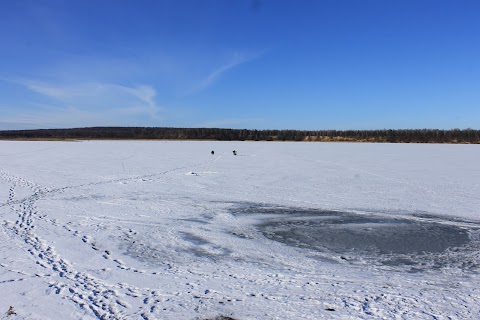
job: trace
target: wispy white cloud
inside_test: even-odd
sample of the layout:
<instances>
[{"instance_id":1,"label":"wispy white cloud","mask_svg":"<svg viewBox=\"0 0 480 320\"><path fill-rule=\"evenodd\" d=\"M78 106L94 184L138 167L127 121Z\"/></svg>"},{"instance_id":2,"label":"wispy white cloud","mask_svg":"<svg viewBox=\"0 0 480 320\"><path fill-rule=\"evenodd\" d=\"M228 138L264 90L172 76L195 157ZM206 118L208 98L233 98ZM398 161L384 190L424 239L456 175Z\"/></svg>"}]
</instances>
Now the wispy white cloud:
<instances>
[{"instance_id":1,"label":"wispy white cloud","mask_svg":"<svg viewBox=\"0 0 480 320\"><path fill-rule=\"evenodd\" d=\"M8 122L25 128L72 127L82 126L137 125L144 123L152 123L161 120L159 115L161 108L155 103L156 91L152 86L145 85L133 86L127 86L109 83L102 83L96 82L61 85L29 80L16 80L15 83L22 85L30 91L44 97L42 104L36 103L34 107L19 113L11 113L10 118L5 114L2 120L4 128Z\"/></svg>"},{"instance_id":2,"label":"wispy white cloud","mask_svg":"<svg viewBox=\"0 0 480 320\"><path fill-rule=\"evenodd\" d=\"M95 60L69 60L56 66L49 65L43 69L31 71L29 78L0 74L0 82L8 82L6 86L17 85L24 88L14 87L9 96L2 101L8 114L3 112L1 127L5 127L9 123L24 127L63 127L101 125L164 125L173 121L190 124L199 120L192 116L183 114L186 107L181 108L182 98L207 89L215 84L228 72L263 55L263 51L254 53L250 52L238 52L219 58L222 53L200 54L191 59L191 57L164 53L154 56L157 58L126 60L119 58L112 63L112 58L105 60L99 58ZM166 109L158 105L159 99L155 87L161 87L164 100L174 103L177 107ZM124 85L125 79L137 79L140 85ZM189 107L197 110L198 105ZM144 65L141 61L151 61Z\"/></svg>"},{"instance_id":3,"label":"wispy white cloud","mask_svg":"<svg viewBox=\"0 0 480 320\"><path fill-rule=\"evenodd\" d=\"M195 85L193 87L188 93L189 94L200 92L206 89L212 85L224 74L230 70L242 64L249 62L258 58L264 53L262 52L254 54L245 54L237 52L225 63L215 69L202 79Z\"/></svg>"},{"instance_id":4,"label":"wispy white cloud","mask_svg":"<svg viewBox=\"0 0 480 320\"><path fill-rule=\"evenodd\" d=\"M23 81L22 84L32 91L52 99L59 103L81 109L88 110L92 109L97 110L104 110L109 109L112 111L118 110L119 111L127 109L132 111L135 110L140 113L148 113L153 118L160 110L155 101L156 91L152 86L142 85L132 87L108 83L101 83L97 82L68 85L55 85L46 83L31 81Z\"/></svg>"}]
</instances>

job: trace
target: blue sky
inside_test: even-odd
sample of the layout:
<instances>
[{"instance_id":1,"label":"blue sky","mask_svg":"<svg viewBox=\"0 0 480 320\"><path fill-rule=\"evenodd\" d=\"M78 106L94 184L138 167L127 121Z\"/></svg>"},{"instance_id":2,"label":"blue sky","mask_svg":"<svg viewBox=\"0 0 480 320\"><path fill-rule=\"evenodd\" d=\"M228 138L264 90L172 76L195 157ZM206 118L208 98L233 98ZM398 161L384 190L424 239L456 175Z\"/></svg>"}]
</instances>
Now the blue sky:
<instances>
[{"instance_id":1,"label":"blue sky","mask_svg":"<svg viewBox=\"0 0 480 320\"><path fill-rule=\"evenodd\" d=\"M98 126L151 126L283 129L480 128L480 1L476 0L230 0L135 0L130 1L58 0L1 0L0 8L0 129L51 128Z\"/></svg>"}]
</instances>

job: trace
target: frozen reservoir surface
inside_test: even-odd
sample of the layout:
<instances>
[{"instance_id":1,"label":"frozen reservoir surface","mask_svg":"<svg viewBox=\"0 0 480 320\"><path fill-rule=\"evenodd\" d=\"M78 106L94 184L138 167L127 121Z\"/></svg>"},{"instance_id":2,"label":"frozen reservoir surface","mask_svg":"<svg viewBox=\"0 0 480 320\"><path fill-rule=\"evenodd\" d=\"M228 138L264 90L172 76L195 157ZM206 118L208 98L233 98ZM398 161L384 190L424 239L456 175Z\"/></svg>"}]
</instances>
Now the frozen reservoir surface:
<instances>
[{"instance_id":1,"label":"frozen reservoir surface","mask_svg":"<svg viewBox=\"0 0 480 320\"><path fill-rule=\"evenodd\" d=\"M318 143L142 141L24 142L0 141L0 318L5 319L248 319L480 319L480 145Z\"/></svg>"}]
</instances>

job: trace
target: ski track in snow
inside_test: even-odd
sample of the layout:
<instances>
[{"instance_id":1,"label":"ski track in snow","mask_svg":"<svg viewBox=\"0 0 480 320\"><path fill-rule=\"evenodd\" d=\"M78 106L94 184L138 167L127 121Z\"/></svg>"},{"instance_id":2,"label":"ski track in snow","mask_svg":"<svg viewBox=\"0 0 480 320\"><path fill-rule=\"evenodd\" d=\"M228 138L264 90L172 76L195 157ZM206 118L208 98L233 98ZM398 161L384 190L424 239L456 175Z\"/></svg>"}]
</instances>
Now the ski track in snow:
<instances>
[{"instance_id":1,"label":"ski track in snow","mask_svg":"<svg viewBox=\"0 0 480 320\"><path fill-rule=\"evenodd\" d=\"M283 278L281 274L264 275L261 280L255 275L230 273L226 279L227 270L217 275L208 274L212 278L218 277L222 282L230 278L241 281L223 284L232 294L210 290L203 290L200 285L188 279L189 272L195 280L208 276L195 268L182 269L187 274L179 273L175 266L170 267L172 276L185 279L189 300L185 300L180 290L139 287L128 283L103 280L88 272L79 270L58 252L53 244L47 242L36 229L39 222L50 224L53 230L62 230L86 246L94 257L100 257L106 261L106 266L118 269L125 273L153 277L157 275L157 271L139 269L125 262L111 250L96 242L89 233L68 224L63 224L38 210L38 202L60 194L86 188L135 181L148 181L152 179L161 179L171 174L206 167L203 173L209 173L212 165L224 157L224 152L211 160L178 167L152 174L134 175L129 170L126 162L135 155L121 159L121 168L125 177L102 180L69 186L48 188L8 172L0 172L0 180L9 185L7 201L0 204L0 208L4 208L15 214L16 220L3 219L3 228L9 239L24 249L42 272L30 273L15 269L5 263L0 263L0 267L17 276L0 283L23 282L30 278L42 278L47 285L45 294L56 294L72 302L86 317L102 319L173 319L172 315L161 316L162 303L179 300L180 308L196 308L191 313L203 318L202 310L212 312L214 305L228 306L243 302L244 308L259 308L265 304L265 315L256 309L251 313L266 319L275 318L275 301L291 303L282 312L286 319L296 319L301 308L311 309L310 319L336 318L335 312L344 307L344 313L338 318L377 318L394 317L398 319L410 318L431 319L447 318L446 313L439 313L434 297L439 298L448 310L453 310L449 316L456 318L477 318L480 310L471 303L480 304L480 294L476 288L470 288L470 296L467 300L461 288L469 281L460 279L455 283L447 282L430 285L429 280L407 279L401 284L386 285L383 279L360 280L355 287L356 295L352 296L352 278L339 275L298 274ZM126 221L130 227L123 227L120 220L116 217L117 224L112 228L128 242L137 241L139 236L132 226L135 221ZM265 198L274 202L280 200L316 205L316 200L299 200L294 197L285 199L283 191L280 195L264 194ZM369 172L362 169L350 168L337 163L327 162L333 165L343 167L397 183L408 183ZM277 292L259 292L258 288L267 285L279 286ZM373 295L368 289L370 284L383 286L383 292ZM249 191L238 191L235 197L241 194L247 199L256 194L255 190ZM289 288L297 287L299 291L295 293L299 301L291 301ZM17 197L17 189L28 190L30 195L22 198ZM219 194L209 190L208 194L214 197ZM426 288L417 295L419 285ZM181 306L182 301L190 301L190 305ZM302 295L298 293L306 290L311 294ZM428 193L435 195L435 191L426 189ZM106 218L96 217L96 222ZM396 280L402 276L392 275ZM222 195L226 200L229 195ZM324 291L327 284L330 288Z\"/></svg>"}]
</instances>

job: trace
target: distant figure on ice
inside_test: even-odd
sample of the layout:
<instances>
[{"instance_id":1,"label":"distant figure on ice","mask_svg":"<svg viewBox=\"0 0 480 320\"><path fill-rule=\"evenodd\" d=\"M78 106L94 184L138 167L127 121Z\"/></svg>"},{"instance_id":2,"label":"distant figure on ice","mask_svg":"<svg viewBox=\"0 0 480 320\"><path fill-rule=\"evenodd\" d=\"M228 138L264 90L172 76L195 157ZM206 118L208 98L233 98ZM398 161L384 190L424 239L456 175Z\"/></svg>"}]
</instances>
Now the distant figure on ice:
<instances>
[{"instance_id":1,"label":"distant figure on ice","mask_svg":"<svg viewBox=\"0 0 480 320\"><path fill-rule=\"evenodd\" d=\"M214 151L212 149L211 154L214 155Z\"/></svg>"},{"instance_id":2,"label":"distant figure on ice","mask_svg":"<svg viewBox=\"0 0 480 320\"><path fill-rule=\"evenodd\" d=\"M233 155L237 155L237 154L236 150L233 150Z\"/></svg>"}]
</instances>

